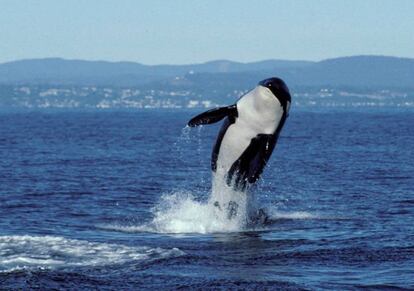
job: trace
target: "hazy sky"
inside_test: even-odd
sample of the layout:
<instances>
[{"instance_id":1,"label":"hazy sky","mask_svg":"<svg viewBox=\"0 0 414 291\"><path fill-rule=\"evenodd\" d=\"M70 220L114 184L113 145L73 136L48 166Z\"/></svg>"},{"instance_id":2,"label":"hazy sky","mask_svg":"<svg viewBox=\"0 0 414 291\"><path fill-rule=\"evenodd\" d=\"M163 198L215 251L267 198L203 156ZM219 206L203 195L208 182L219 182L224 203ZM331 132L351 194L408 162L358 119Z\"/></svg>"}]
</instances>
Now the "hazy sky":
<instances>
[{"instance_id":1,"label":"hazy sky","mask_svg":"<svg viewBox=\"0 0 414 291\"><path fill-rule=\"evenodd\" d=\"M390 55L414 58L414 1L395 0L391 1L346 0L342 1L325 0L283 1L226 0L184 1L162 0L134 1L121 0L117 1L89 0L80 1L48 0L0 0L0 62L25 58L58 57L77 59L120 61L124 60L135 61L147 64L179 64L201 62L217 59L227 59L245 62L267 59L290 59L319 60L332 57L365 54Z\"/></svg>"}]
</instances>

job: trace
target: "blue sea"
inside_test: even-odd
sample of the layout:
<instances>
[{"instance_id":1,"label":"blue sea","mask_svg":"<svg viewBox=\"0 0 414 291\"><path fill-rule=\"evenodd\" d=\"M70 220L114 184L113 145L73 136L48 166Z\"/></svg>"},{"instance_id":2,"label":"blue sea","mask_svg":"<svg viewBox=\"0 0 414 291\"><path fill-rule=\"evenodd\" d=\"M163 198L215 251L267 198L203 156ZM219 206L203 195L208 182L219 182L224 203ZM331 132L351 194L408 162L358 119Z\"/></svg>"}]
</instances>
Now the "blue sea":
<instances>
[{"instance_id":1,"label":"blue sea","mask_svg":"<svg viewBox=\"0 0 414 291\"><path fill-rule=\"evenodd\" d=\"M414 289L414 110L391 108L303 108L293 108L274 152L261 180L254 191L255 203L266 212L269 219L266 223L246 224L218 216L208 200L212 194L210 163L210 155L220 124L191 129L185 127L187 121L202 110L73 111L64 110L6 111L0 112L0 289L72 289L126 290L131 289L165 289L344 290L387 290Z\"/></svg>"}]
</instances>

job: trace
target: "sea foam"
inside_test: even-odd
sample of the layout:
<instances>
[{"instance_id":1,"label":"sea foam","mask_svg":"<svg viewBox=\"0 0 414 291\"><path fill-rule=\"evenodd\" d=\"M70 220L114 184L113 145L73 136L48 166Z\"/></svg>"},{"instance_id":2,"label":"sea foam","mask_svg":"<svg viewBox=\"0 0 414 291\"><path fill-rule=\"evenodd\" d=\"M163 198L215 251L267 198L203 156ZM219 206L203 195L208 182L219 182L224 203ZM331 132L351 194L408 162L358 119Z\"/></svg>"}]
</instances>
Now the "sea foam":
<instances>
[{"instance_id":1,"label":"sea foam","mask_svg":"<svg viewBox=\"0 0 414 291\"><path fill-rule=\"evenodd\" d=\"M22 236L15 235L11 236L0 236L0 272L8 272L21 269L42 268L85 267L91 267L120 264L130 262L146 262L166 258L180 256L184 254L181 250L175 248L167 250L159 248L141 247L133 247L117 244L94 242L83 240L72 239L56 236L36 236L24 235Z\"/></svg>"}]
</instances>

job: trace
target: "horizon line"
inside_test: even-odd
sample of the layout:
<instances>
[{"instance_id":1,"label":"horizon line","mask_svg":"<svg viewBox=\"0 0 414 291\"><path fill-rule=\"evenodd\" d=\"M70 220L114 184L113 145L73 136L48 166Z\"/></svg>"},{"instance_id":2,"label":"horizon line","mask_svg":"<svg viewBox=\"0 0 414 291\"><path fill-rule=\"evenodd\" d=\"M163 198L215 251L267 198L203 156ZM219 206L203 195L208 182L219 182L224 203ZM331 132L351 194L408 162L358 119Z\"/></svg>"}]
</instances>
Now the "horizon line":
<instances>
[{"instance_id":1,"label":"horizon line","mask_svg":"<svg viewBox=\"0 0 414 291\"><path fill-rule=\"evenodd\" d=\"M51 60L51 59L67 61L74 61L97 62L103 62L115 64L120 63L132 63L145 66L182 66L201 65L216 62L228 62L240 64L251 64L269 61L303 62L317 63L330 60L357 57L382 57L400 59L414 60L414 57L405 57L389 55L379 54L359 54L355 55L348 55L335 57L331 57L323 59L317 60L291 59L280 59L276 58L266 59L244 62L227 59L215 59L207 61L191 63L175 64L168 64L164 63L156 64L146 64L138 61L126 60L115 60L93 59L89 59L69 58L53 56L53 57L26 58L18 59L2 62L0 64L1 65L19 62L25 61L46 60Z\"/></svg>"}]
</instances>

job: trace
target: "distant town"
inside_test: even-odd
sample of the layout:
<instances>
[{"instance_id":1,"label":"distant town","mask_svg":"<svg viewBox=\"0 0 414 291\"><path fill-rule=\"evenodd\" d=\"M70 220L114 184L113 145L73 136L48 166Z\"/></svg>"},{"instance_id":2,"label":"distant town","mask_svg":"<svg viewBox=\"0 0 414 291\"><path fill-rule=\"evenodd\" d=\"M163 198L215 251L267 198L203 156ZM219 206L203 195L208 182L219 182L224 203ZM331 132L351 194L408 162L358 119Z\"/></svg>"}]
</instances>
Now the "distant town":
<instances>
[{"instance_id":1,"label":"distant town","mask_svg":"<svg viewBox=\"0 0 414 291\"><path fill-rule=\"evenodd\" d=\"M249 90L236 90L217 92L199 92L191 90L166 90L131 88L124 88L104 86L77 86L17 85L8 86L0 86L0 108L30 108L34 109L53 108L119 109L123 108L140 109L152 109L167 108L171 109L190 108L210 108L232 103ZM301 107L379 107L383 106L402 107L414 107L414 96L413 92L401 90L374 90L364 91L324 88L308 90L303 89L293 90L293 105Z\"/></svg>"},{"instance_id":2,"label":"distant town","mask_svg":"<svg viewBox=\"0 0 414 291\"><path fill-rule=\"evenodd\" d=\"M291 90L294 107L390 107L414 108L414 59L379 56L353 56L324 60L318 62L300 61L268 60L251 63L241 63L225 60L213 61L201 64L179 65L161 65L151 66L130 62L118 62L71 60L56 58L23 60L0 64L0 109L9 108L20 108L39 109L48 108L125 109L157 109L161 108L174 109L209 108L232 103L255 86L257 82L270 76L278 76L285 80Z\"/></svg>"}]
</instances>

